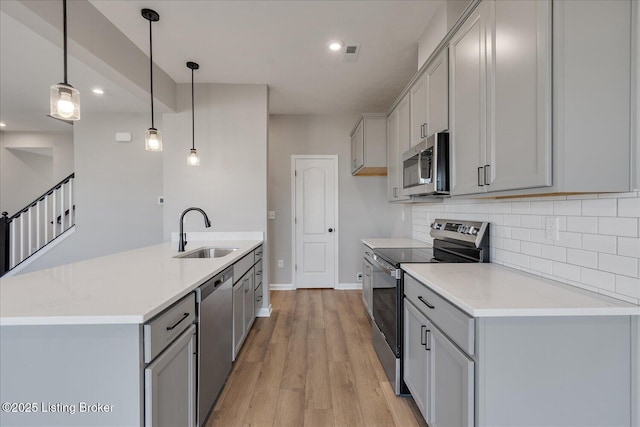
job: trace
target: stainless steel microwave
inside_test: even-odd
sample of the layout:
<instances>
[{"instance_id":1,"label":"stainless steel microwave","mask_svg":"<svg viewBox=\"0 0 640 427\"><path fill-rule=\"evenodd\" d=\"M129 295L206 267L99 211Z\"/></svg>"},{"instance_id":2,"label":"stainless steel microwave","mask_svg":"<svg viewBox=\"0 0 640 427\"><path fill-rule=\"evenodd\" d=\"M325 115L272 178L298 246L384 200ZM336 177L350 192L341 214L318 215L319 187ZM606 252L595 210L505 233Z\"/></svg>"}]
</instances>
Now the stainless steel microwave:
<instances>
[{"instance_id":1,"label":"stainless steel microwave","mask_svg":"<svg viewBox=\"0 0 640 427\"><path fill-rule=\"evenodd\" d=\"M449 195L449 177L449 134L445 132L433 134L403 154L402 159L403 165L402 195L425 196Z\"/></svg>"}]
</instances>

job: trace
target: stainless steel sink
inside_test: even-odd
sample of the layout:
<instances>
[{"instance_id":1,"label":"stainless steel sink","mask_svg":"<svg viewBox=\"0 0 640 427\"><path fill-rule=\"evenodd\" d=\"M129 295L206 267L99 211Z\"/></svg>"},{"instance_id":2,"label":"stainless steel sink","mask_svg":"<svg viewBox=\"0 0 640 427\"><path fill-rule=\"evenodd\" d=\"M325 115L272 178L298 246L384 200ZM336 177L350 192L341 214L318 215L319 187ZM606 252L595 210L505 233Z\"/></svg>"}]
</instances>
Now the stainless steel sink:
<instances>
[{"instance_id":1,"label":"stainless steel sink","mask_svg":"<svg viewBox=\"0 0 640 427\"><path fill-rule=\"evenodd\" d=\"M202 247L180 255L178 255L173 258L218 258L223 257L232 253L238 250L240 248L231 248L209 247Z\"/></svg>"}]
</instances>

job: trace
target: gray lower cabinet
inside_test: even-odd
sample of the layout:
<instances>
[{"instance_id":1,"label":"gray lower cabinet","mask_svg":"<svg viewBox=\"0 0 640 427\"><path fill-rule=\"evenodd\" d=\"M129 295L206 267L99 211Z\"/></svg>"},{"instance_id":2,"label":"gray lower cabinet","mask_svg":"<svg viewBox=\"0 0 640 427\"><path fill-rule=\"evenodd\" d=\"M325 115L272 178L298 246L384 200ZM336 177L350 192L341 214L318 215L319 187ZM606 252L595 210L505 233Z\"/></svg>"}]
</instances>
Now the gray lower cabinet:
<instances>
[{"instance_id":1,"label":"gray lower cabinet","mask_svg":"<svg viewBox=\"0 0 640 427\"><path fill-rule=\"evenodd\" d=\"M363 301L368 312L370 317L373 318L372 296L372 275L373 269L372 265L369 261L365 259L363 263L364 268L363 277L363 288L362 293Z\"/></svg>"},{"instance_id":2,"label":"gray lower cabinet","mask_svg":"<svg viewBox=\"0 0 640 427\"><path fill-rule=\"evenodd\" d=\"M405 327L404 379L418 407L429 426L447 426L474 427L474 363L428 320L412 303L405 299L404 310Z\"/></svg>"},{"instance_id":3,"label":"gray lower cabinet","mask_svg":"<svg viewBox=\"0 0 640 427\"><path fill-rule=\"evenodd\" d=\"M405 273L404 326L404 379L417 405L430 427L459 426L491 427L496 426L533 426L542 427L575 426L632 426L632 369L634 321L631 316L576 316L470 317L448 301Z\"/></svg>"},{"instance_id":4,"label":"gray lower cabinet","mask_svg":"<svg viewBox=\"0 0 640 427\"><path fill-rule=\"evenodd\" d=\"M145 382L145 426L152 427L196 426L196 401L196 347L195 326L191 325L186 331L144 370Z\"/></svg>"},{"instance_id":5,"label":"gray lower cabinet","mask_svg":"<svg viewBox=\"0 0 640 427\"><path fill-rule=\"evenodd\" d=\"M241 348L256 317L258 311L262 306L262 299L263 295L262 286L262 254L263 249L262 245L244 257L234 265L233 306L233 359L234 361Z\"/></svg>"}]
</instances>

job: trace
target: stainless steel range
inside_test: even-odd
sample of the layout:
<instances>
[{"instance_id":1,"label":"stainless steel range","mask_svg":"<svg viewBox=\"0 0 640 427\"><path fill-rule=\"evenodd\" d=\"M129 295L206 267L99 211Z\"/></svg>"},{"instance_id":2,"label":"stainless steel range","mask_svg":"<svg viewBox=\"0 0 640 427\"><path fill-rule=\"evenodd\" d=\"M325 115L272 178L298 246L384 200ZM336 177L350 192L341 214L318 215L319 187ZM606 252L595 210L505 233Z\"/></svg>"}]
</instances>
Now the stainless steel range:
<instances>
[{"instance_id":1,"label":"stainless steel range","mask_svg":"<svg viewBox=\"0 0 640 427\"><path fill-rule=\"evenodd\" d=\"M402 357L403 327L402 321L404 288L402 271L399 266L403 263L456 263L489 262L489 223L482 222L436 219L431 225L431 235L433 239L433 248L377 248L369 255L365 255L373 266L372 280L373 296L373 314L372 331L374 347L390 381L398 395L409 393L403 379Z\"/></svg>"}]
</instances>

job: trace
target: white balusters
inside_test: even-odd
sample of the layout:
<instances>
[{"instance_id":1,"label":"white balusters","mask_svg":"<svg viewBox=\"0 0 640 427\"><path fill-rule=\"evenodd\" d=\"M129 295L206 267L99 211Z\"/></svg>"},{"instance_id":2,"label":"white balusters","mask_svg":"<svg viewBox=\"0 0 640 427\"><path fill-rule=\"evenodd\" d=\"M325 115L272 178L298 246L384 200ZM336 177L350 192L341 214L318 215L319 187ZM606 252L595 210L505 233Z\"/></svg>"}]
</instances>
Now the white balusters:
<instances>
[{"instance_id":1,"label":"white balusters","mask_svg":"<svg viewBox=\"0 0 640 427\"><path fill-rule=\"evenodd\" d=\"M9 220L9 250L10 254L9 261L9 269L13 268L48 244L63 233L75 225L74 194L73 175L67 181L60 184L48 193L37 199L34 203Z\"/></svg>"}]
</instances>

